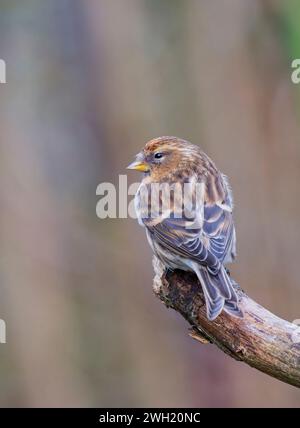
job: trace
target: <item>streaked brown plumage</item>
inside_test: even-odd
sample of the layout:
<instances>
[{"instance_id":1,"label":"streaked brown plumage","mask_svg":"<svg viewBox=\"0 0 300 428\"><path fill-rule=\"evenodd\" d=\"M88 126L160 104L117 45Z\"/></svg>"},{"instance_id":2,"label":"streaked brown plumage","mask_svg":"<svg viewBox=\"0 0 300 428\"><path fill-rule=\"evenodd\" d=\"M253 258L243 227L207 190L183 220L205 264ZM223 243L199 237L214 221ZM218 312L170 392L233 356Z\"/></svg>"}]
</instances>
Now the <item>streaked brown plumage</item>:
<instances>
[{"instance_id":1,"label":"streaked brown plumage","mask_svg":"<svg viewBox=\"0 0 300 428\"><path fill-rule=\"evenodd\" d=\"M215 319L223 309L234 316L243 316L238 306L238 299L230 278L227 273L224 265L234 259L236 254L235 241L235 231L232 216L233 203L231 191L227 179L216 167L212 160L197 146L176 137L161 137L149 141L137 156L136 160L128 168L143 171L144 177L135 198L137 212L139 221L146 229L148 240L156 256L165 264L166 268L194 271L197 275L203 289L206 302L207 316L210 320ZM183 195L187 195L186 200L179 197L180 193L176 193L175 190L181 189ZM169 194L162 191L163 186L173 189ZM169 199L168 209L163 209L167 194ZM155 185L162 186L156 195ZM199 188L203 189L201 193L197 192ZM154 204L155 196L159 195Z\"/></svg>"}]
</instances>

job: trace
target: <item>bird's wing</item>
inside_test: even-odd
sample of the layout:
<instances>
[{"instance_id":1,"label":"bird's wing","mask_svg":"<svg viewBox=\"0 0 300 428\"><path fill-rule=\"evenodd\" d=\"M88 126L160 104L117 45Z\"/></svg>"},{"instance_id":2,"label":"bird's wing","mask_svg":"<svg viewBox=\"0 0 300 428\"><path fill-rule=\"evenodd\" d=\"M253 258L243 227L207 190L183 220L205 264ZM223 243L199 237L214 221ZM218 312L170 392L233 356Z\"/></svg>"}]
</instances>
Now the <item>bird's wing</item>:
<instances>
[{"instance_id":1,"label":"bird's wing","mask_svg":"<svg viewBox=\"0 0 300 428\"><path fill-rule=\"evenodd\" d=\"M188 258L208 267L212 270L219 269L221 263L223 263L228 253L233 251L235 236L234 226L232 216L232 201L230 191L223 193L223 200L221 201L216 190L214 201L207 186L204 194L202 203L198 203L196 212L189 218L177 218L172 211L167 218L162 217L154 220L148 219L144 219L144 223L155 239L159 243L172 252L183 257Z\"/></svg>"},{"instance_id":2,"label":"bird's wing","mask_svg":"<svg viewBox=\"0 0 300 428\"><path fill-rule=\"evenodd\" d=\"M236 249L235 248L235 231L232 214L233 206L233 200L231 190L226 176L211 168L206 178L206 182L204 198L205 202L204 213L203 233L207 240L209 245L209 249L221 263L229 261L235 258Z\"/></svg>"},{"instance_id":3,"label":"bird's wing","mask_svg":"<svg viewBox=\"0 0 300 428\"><path fill-rule=\"evenodd\" d=\"M202 227L190 220L175 218L171 216L158 222L145 221L145 225L155 241L171 252L185 258L193 260L202 265L210 267L213 269L219 269L220 265L218 259L208 247L205 243Z\"/></svg>"},{"instance_id":4,"label":"bird's wing","mask_svg":"<svg viewBox=\"0 0 300 428\"><path fill-rule=\"evenodd\" d=\"M204 214L203 233L206 237L209 244L209 249L222 264L229 255L231 259L235 257L235 232L231 210L228 205L213 204L204 207Z\"/></svg>"}]
</instances>

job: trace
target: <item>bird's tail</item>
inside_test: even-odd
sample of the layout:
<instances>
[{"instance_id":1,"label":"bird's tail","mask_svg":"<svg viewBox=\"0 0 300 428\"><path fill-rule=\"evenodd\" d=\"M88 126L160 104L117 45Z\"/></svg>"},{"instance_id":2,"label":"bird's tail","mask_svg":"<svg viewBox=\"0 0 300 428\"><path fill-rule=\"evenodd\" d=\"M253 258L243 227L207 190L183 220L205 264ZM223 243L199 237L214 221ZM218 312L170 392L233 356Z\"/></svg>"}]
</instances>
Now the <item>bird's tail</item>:
<instances>
[{"instance_id":1,"label":"bird's tail","mask_svg":"<svg viewBox=\"0 0 300 428\"><path fill-rule=\"evenodd\" d=\"M214 320L223 310L233 316L242 318L243 314L238 305L238 297L231 280L223 265L218 272L214 273L210 272L206 267L202 267L193 263L194 270L197 275L202 287L206 304L207 316L210 321Z\"/></svg>"}]
</instances>

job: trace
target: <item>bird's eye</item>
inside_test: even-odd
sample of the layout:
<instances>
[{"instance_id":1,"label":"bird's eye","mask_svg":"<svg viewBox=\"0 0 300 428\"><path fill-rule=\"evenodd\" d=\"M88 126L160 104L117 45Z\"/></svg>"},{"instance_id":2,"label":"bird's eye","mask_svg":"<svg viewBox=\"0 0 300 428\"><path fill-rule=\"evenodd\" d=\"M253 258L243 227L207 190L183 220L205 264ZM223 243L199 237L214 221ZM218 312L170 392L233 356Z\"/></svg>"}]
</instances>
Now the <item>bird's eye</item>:
<instances>
[{"instance_id":1,"label":"bird's eye","mask_svg":"<svg viewBox=\"0 0 300 428\"><path fill-rule=\"evenodd\" d=\"M157 159L161 159L163 157L163 153L157 152L156 154L155 152L154 158Z\"/></svg>"}]
</instances>

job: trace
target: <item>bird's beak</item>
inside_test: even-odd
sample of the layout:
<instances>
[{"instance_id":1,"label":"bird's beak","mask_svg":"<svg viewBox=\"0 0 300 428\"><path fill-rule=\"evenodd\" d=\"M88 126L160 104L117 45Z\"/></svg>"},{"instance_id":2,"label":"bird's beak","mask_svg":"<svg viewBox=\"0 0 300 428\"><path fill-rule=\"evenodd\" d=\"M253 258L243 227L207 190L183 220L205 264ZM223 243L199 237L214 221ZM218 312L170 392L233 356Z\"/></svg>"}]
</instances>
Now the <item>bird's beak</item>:
<instances>
[{"instance_id":1,"label":"bird's beak","mask_svg":"<svg viewBox=\"0 0 300 428\"><path fill-rule=\"evenodd\" d=\"M145 161L142 155L140 153L138 156L137 154L136 160L130 164L127 168L127 169L136 170L142 172L148 172L149 170L149 166Z\"/></svg>"}]
</instances>

